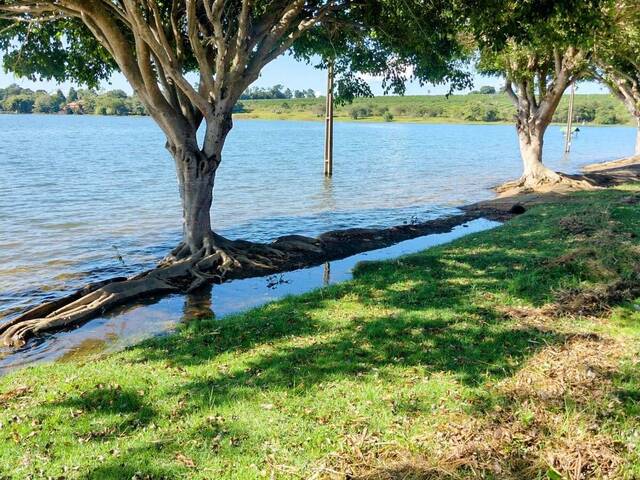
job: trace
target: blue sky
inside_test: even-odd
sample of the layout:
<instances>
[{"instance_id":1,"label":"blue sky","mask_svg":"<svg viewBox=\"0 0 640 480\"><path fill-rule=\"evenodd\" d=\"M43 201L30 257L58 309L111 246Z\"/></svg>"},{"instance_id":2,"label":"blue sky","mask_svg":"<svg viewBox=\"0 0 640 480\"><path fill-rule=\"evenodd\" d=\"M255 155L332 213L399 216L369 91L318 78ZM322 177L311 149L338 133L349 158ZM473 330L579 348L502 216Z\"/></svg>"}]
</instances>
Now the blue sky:
<instances>
[{"instance_id":1,"label":"blue sky","mask_svg":"<svg viewBox=\"0 0 640 480\"><path fill-rule=\"evenodd\" d=\"M324 94L326 89L326 72L315 68L311 65L300 62L287 55L277 59L265 67L260 78L253 85L264 87L280 84L292 89L305 89L312 88L320 94ZM66 83L59 86L54 82L32 82L28 80L16 78L13 74L2 71L0 73L0 87L6 86L12 83L16 83L22 86L34 89L44 89L48 91L60 88L65 92L72 84ZM448 92L448 87L444 85L433 86L429 85L421 86L417 83L410 83L407 89L406 95L443 94ZM122 75L118 74L111 79L110 84L105 83L102 88L109 89L121 89L131 93L131 89ZM491 85L499 89L503 82L500 78L475 75L475 88L485 85ZM606 93L606 89L593 82L584 82L579 86L578 93ZM380 82L374 79L369 81L375 94L379 95L383 93Z\"/></svg>"}]
</instances>

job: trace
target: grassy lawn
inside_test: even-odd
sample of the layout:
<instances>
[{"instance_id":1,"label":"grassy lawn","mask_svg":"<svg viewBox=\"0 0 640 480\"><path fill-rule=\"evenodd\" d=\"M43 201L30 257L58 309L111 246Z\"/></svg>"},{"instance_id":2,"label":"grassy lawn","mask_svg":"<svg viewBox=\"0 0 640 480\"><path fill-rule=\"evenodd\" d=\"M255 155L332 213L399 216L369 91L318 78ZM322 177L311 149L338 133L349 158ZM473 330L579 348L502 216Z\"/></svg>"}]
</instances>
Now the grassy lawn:
<instances>
[{"instance_id":1,"label":"grassy lawn","mask_svg":"<svg viewBox=\"0 0 640 480\"><path fill-rule=\"evenodd\" d=\"M562 203L539 206L499 228L394 261L361 264L353 281L273 303L226 320L192 321L174 335L147 342L124 352L91 361L28 368L0 380L0 478L191 479L316 478L448 478L529 479L640 478L640 315L632 303L640 294L640 185L579 194Z\"/></svg>"}]
</instances>

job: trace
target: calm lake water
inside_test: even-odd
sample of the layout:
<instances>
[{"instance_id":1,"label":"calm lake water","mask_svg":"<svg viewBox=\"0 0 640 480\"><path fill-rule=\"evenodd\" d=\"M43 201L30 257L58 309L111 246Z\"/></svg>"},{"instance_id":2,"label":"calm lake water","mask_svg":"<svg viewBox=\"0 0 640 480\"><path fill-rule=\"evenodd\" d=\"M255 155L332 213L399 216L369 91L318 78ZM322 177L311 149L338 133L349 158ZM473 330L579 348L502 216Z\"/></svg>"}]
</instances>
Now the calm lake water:
<instances>
[{"instance_id":1,"label":"calm lake water","mask_svg":"<svg viewBox=\"0 0 640 480\"><path fill-rule=\"evenodd\" d=\"M150 119L88 116L0 116L0 312L13 312L94 280L139 271L160 259L180 239L180 209L173 161L164 149L163 135ZM518 176L521 170L514 127L502 125L493 126L338 123L335 127L334 179L326 180L322 175L323 123L317 122L265 121L236 121L227 143L217 179L213 213L215 229L228 237L264 241L289 233L314 235L334 228L388 226L418 219L423 220L454 212L456 206L491 197L490 187ZM636 130L628 127L582 127L569 159L562 156L563 136L557 127L549 128L545 148L547 165L566 172L576 172L583 165L632 155Z\"/></svg>"}]
</instances>

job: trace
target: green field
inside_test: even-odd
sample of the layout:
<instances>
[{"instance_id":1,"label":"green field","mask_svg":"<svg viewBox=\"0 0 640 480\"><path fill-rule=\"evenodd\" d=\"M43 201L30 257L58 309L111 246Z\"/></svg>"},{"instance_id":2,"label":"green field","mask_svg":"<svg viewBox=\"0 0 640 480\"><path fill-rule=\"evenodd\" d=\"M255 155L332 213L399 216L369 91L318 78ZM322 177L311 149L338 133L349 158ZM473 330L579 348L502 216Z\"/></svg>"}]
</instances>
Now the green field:
<instances>
[{"instance_id":1,"label":"green field","mask_svg":"<svg viewBox=\"0 0 640 480\"><path fill-rule=\"evenodd\" d=\"M640 368L640 315L634 301L640 293L640 185L573 195L560 204L540 205L499 228L397 260L361 264L352 281L277 302L222 320L193 320L175 333L104 358L28 368L0 379L0 478L132 479L451 478L519 479L603 478L636 479L640 476Z\"/></svg>"},{"instance_id":2,"label":"green field","mask_svg":"<svg viewBox=\"0 0 640 480\"><path fill-rule=\"evenodd\" d=\"M335 115L337 120L380 121L391 121L435 123L512 122L515 108L505 94L470 94L469 95L435 96L389 96L356 99L352 104L336 106ZM322 120L324 116L324 98L309 99L241 100L240 118L303 120ZM579 123L611 125L618 124L631 124L632 118L619 100L610 95L601 94L585 95L577 94L575 102L575 121ZM566 94L554 117L554 122L566 122L568 111L568 98Z\"/></svg>"}]
</instances>

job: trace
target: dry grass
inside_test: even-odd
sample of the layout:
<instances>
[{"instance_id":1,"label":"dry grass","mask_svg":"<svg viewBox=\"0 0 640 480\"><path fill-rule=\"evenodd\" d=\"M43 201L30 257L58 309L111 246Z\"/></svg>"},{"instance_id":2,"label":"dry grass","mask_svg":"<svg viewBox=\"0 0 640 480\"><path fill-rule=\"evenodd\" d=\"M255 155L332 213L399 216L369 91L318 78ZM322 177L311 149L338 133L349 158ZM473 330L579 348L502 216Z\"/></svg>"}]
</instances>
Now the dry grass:
<instances>
[{"instance_id":1,"label":"dry grass","mask_svg":"<svg viewBox=\"0 0 640 480\"><path fill-rule=\"evenodd\" d=\"M347 438L342 452L333 455L317 468L313 478L366 480L488 478L512 479L535 478L537 473L545 470L549 478L564 478L570 480L599 479L615 479L622 461L621 446L600 430L597 411L589 411L589 406L608 404L615 401L612 391L611 377L617 370L626 348L619 341L590 334L568 336L563 346L548 346L528 360L517 374L493 386L493 393L503 401L481 415L459 415L427 442L432 447L419 454L407 451L367 433ZM574 406L569 413L564 408L568 402Z\"/></svg>"}]
</instances>

